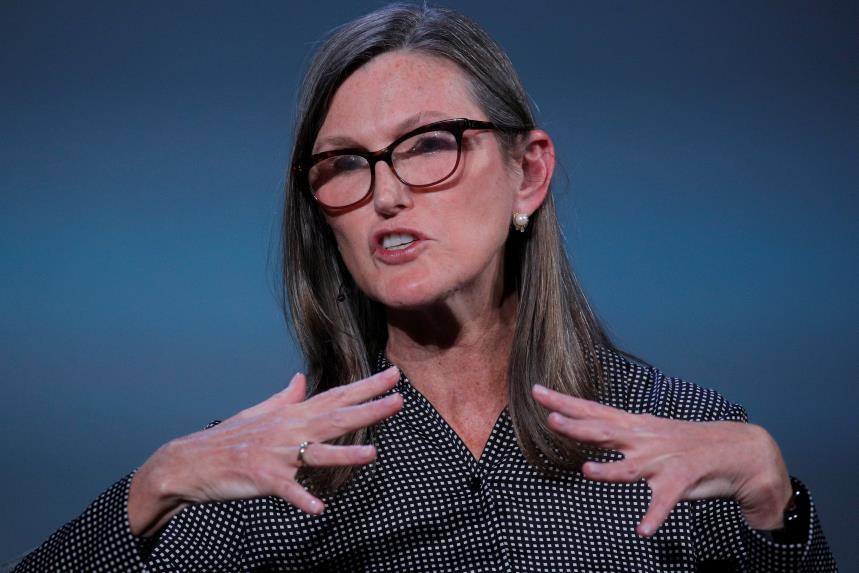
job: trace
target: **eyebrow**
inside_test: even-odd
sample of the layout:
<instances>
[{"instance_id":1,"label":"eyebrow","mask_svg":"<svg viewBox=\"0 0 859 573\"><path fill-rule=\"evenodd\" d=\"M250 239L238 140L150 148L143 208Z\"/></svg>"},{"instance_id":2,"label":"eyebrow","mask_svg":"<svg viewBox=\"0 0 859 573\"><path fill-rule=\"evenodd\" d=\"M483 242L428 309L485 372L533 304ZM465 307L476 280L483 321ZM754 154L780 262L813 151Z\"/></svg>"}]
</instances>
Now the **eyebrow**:
<instances>
[{"instance_id":1,"label":"eyebrow","mask_svg":"<svg viewBox=\"0 0 859 573\"><path fill-rule=\"evenodd\" d=\"M453 117L449 113L433 110L429 110L420 112L409 117L400 122L392 128L395 133L402 134L407 132L424 124L425 120L436 121ZM359 144L356 140L349 136L337 135L326 137L317 141L312 151L312 154L321 153L323 148L325 151L335 150L341 148L358 148L365 149L363 145ZM324 149L329 146L333 146L329 149Z\"/></svg>"}]
</instances>

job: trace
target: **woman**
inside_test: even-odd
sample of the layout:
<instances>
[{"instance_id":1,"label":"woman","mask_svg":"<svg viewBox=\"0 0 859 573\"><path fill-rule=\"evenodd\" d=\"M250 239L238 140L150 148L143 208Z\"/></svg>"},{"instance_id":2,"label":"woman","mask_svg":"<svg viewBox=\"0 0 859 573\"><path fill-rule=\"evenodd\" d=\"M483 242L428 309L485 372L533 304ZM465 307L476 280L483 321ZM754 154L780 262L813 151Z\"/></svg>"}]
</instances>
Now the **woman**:
<instances>
[{"instance_id":1,"label":"woman","mask_svg":"<svg viewBox=\"0 0 859 573\"><path fill-rule=\"evenodd\" d=\"M206 430L167 443L22 562L20 570L474 570L534 570L693 571L710 564L714 569L828 571L836 569L807 491L789 477L776 444L763 429L746 423L743 410L720 396L624 358L600 330L568 265L549 189L555 161L551 136L536 127L526 95L506 55L478 26L453 11L393 5L338 29L318 51L302 87L283 224L285 296L307 363L307 376L297 374L283 392Z\"/></svg>"}]
</instances>

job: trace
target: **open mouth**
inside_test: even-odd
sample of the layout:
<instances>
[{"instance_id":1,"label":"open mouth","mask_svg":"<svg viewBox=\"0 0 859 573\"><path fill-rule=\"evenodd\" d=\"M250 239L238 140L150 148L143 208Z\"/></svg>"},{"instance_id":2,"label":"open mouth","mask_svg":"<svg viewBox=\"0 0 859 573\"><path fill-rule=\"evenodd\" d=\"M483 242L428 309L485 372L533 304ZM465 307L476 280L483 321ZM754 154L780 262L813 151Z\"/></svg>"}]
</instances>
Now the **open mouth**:
<instances>
[{"instance_id":1,"label":"open mouth","mask_svg":"<svg viewBox=\"0 0 859 573\"><path fill-rule=\"evenodd\" d=\"M387 250L400 250L406 248L417 240L417 238L411 235L405 234L387 234L382 239L382 247Z\"/></svg>"}]
</instances>

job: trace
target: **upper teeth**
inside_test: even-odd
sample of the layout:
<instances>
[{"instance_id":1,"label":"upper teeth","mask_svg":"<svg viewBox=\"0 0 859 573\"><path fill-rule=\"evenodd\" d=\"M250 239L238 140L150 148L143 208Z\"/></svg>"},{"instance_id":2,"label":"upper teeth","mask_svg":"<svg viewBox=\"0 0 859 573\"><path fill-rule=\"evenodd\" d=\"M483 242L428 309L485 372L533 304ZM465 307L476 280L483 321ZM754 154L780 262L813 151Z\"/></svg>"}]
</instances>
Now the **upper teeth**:
<instances>
[{"instance_id":1,"label":"upper teeth","mask_svg":"<svg viewBox=\"0 0 859 573\"><path fill-rule=\"evenodd\" d=\"M414 236L406 234L390 234L384 236L382 242L383 248L388 249L403 247L417 240Z\"/></svg>"}]
</instances>

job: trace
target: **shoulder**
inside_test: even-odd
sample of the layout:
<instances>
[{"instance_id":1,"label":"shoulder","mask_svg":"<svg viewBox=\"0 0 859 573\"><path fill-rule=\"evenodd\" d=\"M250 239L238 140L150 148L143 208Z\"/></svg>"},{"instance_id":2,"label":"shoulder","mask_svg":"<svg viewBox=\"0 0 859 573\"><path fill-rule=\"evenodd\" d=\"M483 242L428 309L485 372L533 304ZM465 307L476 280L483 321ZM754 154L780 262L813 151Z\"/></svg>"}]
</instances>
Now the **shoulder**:
<instances>
[{"instance_id":1,"label":"shoulder","mask_svg":"<svg viewBox=\"0 0 859 573\"><path fill-rule=\"evenodd\" d=\"M716 391L673 377L669 377L653 366L640 363L612 349L600 348L596 354L603 376L599 402L637 414L650 414L662 417L695 421L705 421L724 420L747 421L746 413L742 406L732 403Z\"/></svg>"}]
</instances>

